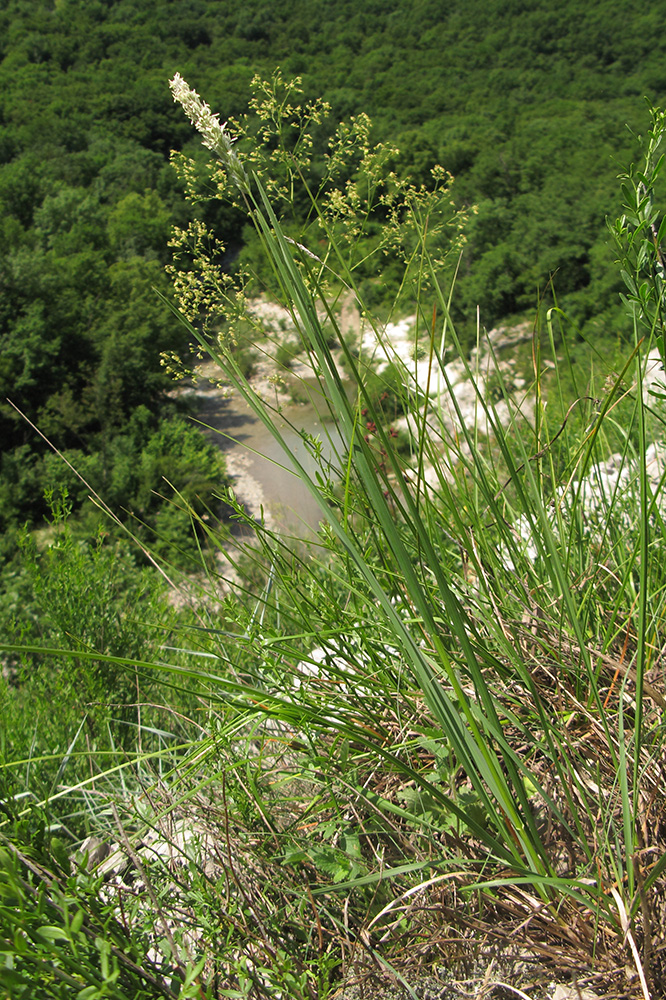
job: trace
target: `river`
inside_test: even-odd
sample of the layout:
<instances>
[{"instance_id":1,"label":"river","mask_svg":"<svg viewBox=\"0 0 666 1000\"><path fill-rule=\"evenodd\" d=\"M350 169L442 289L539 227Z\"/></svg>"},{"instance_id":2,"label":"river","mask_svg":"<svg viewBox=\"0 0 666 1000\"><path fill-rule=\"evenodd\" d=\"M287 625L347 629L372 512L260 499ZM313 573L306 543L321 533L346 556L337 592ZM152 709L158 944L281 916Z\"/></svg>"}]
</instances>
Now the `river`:
<instances>
[{"instance_id":1,"label":"river","mask_svg":"<svg viewBox=\"0 0 666 1000\"><path fill-rule=\"evenodd\" d=\"M198 419L208 427L207 436L223 451L237 498L255 518L264 517L269 527L305 539L314 535L322 516L319 506L307 488L291 470L289 460L279 442L238 393L226 399L221 391L203 380L196 391L199 412ZM303 430L322 442L322 456L328 461L343 453L342 439L336 425L327 412L322 416L323 405L316 406L315 382L308 386L301 382L302 391L309 389L310 402L302 403L289 402L274 414L274 422L289 450L313 477L320 466L306 446L299 432Z\"/></svg>"}]
</instances>

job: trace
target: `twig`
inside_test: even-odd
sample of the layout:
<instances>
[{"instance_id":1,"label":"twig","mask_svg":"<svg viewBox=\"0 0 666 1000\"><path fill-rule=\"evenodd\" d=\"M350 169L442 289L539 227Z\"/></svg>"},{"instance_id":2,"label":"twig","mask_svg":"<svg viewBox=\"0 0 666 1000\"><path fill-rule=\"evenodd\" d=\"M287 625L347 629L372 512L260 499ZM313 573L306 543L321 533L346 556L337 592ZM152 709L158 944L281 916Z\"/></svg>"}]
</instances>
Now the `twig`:
<instances>
[{"instance_id":1,"label":"twig","mask_svg":"<svg viewBox=\"0 0 666 1000\"><path fill-rule=\"evenodd\" d=\"M623 901L619 893L615 887L611 887L610 891L614 899L618 909L621 925L625 935L625 939L629 944L634 961L635 967L639 977L643 994L644 1000L651 1000L651 995L649 991L645 975L635 941L632 934L630 924Z\"/></svg>"},{"instance_id":2,"label":"twig","mask_svg":"<svg viewBox=\"0 0 666 1000\"><path fill-rule=\"evenodd\" d=\"M162 926L173 956L182 971L185 971L180 959L180 955L167 920L164 914L142 862L138 854L132 846L120 819L115 802L111 806L115 822L126 851L140 874Z\"/></svg>"}]
</instances>

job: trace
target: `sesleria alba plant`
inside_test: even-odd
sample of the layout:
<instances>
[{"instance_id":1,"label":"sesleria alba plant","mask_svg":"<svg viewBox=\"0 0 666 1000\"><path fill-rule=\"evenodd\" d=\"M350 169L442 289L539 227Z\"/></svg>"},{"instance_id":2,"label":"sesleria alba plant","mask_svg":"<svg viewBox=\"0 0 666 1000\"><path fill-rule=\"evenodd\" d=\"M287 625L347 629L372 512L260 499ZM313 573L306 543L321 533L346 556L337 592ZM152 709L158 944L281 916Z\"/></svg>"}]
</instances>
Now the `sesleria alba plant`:
<instances>
[{"instance_id":1,"label":"sesleria alba plant","mask_svg":"<svg viewBox=\"0 0 666 1000\"><path fill-rule=\"evenodd\" d=\"M311 186L302 130L289 147L289 131L300 112L273 92L262 135L276 149L281 198L300 187L310 208L309 224L296 235L283 205L269 196L271 160L253 151L241 167L236 151L249 141L239 128L237 145L178 77L171 88L222 163L211 171L220 193L244 204L316 378L319 397L335 421L344 446L312 478L286 447L284 461L320 504L320 541L305 558L290 553L285 540L258 526L258 541L270 565L270 585L257 597L262 610L238 639L229 663L248 662L263 694L246 690L247 703L302 743L304 757L327 758L327 783L344 781L361 811L404 823L426 851L413 846L411 877L483 892L488 900L517 899L533 940L557 940L581 961L611 969L621 950L645 996L659 975L660 961L650 952L660 924L652 902L663 872L660 693L646 675L658 662L663 614L661 471L646 472L647 409L640 386L649 344L637 342L619 373L604 373L603 389L570 391L578 375L559 366L547 380L541 357L541 335L534 333L531 401L518 406L489 347L497 391L493 397L462 349L450 311L456 258L464 226L437 171L429 192L395 179L386 150L372 150L364 131L357 160L351 129L333 139L323 180ZM425 387L369 316L356 278L371 255L362 233L379 219L378 252L394 252L405 269L400 291L411 307L428 370ZM206 337L201 317L190 311L187 321L194 345L214 358L227 380L280 442L276 415L240 374L229 339ZM399 368L401 410L408 415L412 452L398 452L383 409L366 387L372 365L380 361ZM372 359L340 332L336 307L341 291L352 294L376 337ZM340 889L383 882L404 872L405 854L378 860ZM460 407L445 352L456 352L476 393L473 419ZM594 516L587 498L612 452L623 473L595 502L604 517ZM333 332L356 390L351 398L324 326ZM342 190L328 188L341 147L350 176ZM548 317L544 347L555 357L555 310ZM223 318L229 285L211 303ZM633 239L653 240L644 226ZM193 167L180 166L192 185ZM546 393L559 401L547 409Z\"/></svg>"},{"instance_id":2,"label":"sesleria alba plant","mask_svg":"<svg viewBox=\"0 0 666 1000\"><path fill-rule=\"evenodd\" d=\"M310 371L309 390L337 427L329 442L303 435L317 469L312 475L283 439L278 409L257 393L239 361L238 342L256 322L247 306L256 289L249 265L231 275L221 267L224 249L199 219L173 236L175 309L189 330L195 354L215 360L220 375L283 448L283 461L319 506L321 530L307 547L249 516L232 493L226 499L253 536L236 559L238 574L225 598L207 560L208 600L153 664L107 657L117 667L155 672L172 689L196 688L202 717L190 745L134 760L152 810L135 808L136 840L172 815L204 817L218 870L211 877L210 856L188 856L190 898L198 901L201 954L180 963L172 991L200 988L202 996L325 997L370 954L377 967L393 968L411 994L418 967L468 958L484 933L522 945L599 988L622 975L624 995L663 996L662 905L664 889L663 689L664 539L661 401L642 392L660 289L638 290L632 302L637 336L615 368L588 374L558 359L565 320L555 308L529 336L530 387L517 394L497 340L480 333L472 355L463 348L451 311L467 213L454 204L452 179L438 167L426 187L400 177L394 148L372 144L370 124L363 116L338 127L324 154L315 152L328 109L319 102L301 106L298 87L276 73L271 81L255 81L254 120L224 124L178 74L170 88L215 158L202 171L181 154L173 158L191 200L219 196L246 211L263 258L250 261L287 310ZM415 347L407 360L365 301L385 268L400 276L389 320L411 315ZM640 204L617 229L639 262L655 255L640 244L661 232L655 199L643 226ZM340 301L353 301L365 323L360 339L340 328ZM154 896L172 891L166 873L149 870ZM660 143L664 119L655 117L650 149ZM172 356L167 364L181 375L187 366ZM199 525L217 543L210 521Z\"/></svg>"}]
</instances>

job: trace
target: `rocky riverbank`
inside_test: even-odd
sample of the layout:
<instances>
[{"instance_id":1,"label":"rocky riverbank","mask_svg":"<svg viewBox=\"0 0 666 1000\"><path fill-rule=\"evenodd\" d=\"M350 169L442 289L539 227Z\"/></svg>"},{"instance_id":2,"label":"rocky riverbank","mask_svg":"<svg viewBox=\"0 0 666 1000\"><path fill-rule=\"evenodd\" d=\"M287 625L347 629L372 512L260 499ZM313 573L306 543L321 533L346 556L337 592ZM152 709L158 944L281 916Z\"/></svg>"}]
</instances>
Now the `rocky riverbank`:
<instances>
[{"instance_id":1,"label":"rocky riverbank","mask_svg":"<svg viewBox=\"0 0 666 1000\"><path fill-rule=\"evenodd\" d=\"M519 410L525 418L533 412L524 374L513 350L533 337L530 324L492 330L472 353L469 362L458 358L447 363L442 372L436 362L432 365L418 336L415 315L387 324L378 331L362 321L351 296L343 302L340 317L340 330L359 353L361 363L381 374L391 364L400 366L407 385L429 395L437 410L440 427L455 435L464 422L470 427L480 416L479 400L490 394L500 378L514 402L501 398L495 403L496 418L506 426ZM315 374L306 353L301 348L298 332L288 311L277 304L258 299L249 306L250 315L263 331L264 337L257 339L249 382L251 389L272 409L276 420L311 433L321 431L321 417L313 406ZM254 518L262 518L273 529L279 522L274 513L270 477L257 474L256 453L268 447L271 460L277 460L269 433L252 433L262 430L241 400L236 398L212 361L200 366L198 382L188 390L195 395L202 421L221 433L213 437L224 451L236 498ZM419 422L412 416L403 416L395 424L415 438ZM348 379L340 347L331 347L342 377Z\"/></svg>"}]
</instances>

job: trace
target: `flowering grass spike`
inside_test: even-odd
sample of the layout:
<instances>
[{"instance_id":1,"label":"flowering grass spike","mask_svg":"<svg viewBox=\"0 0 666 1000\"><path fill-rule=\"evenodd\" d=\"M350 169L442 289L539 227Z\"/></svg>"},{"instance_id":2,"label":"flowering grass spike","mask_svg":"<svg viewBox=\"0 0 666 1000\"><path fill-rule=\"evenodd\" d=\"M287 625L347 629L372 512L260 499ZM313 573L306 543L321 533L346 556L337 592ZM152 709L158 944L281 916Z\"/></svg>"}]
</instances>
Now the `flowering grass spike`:
<instances>
[{"instance_id":1,"label":"flowering grass spike","mask_svg":"<svg viewBox=\"0 0 666 1000\"><path fill-rule=\"evenodd\" d=\"M249 193L249 182L245 171L240 160L232 147L233 140L225 130L225 125L220 123L218 115L212 113L211 109L177 72L169 83L175 102L180 103L191 122L203 137L203 144L217 155L227 169L232 180L243 194Z\"/></svg>"}]
</instances>

